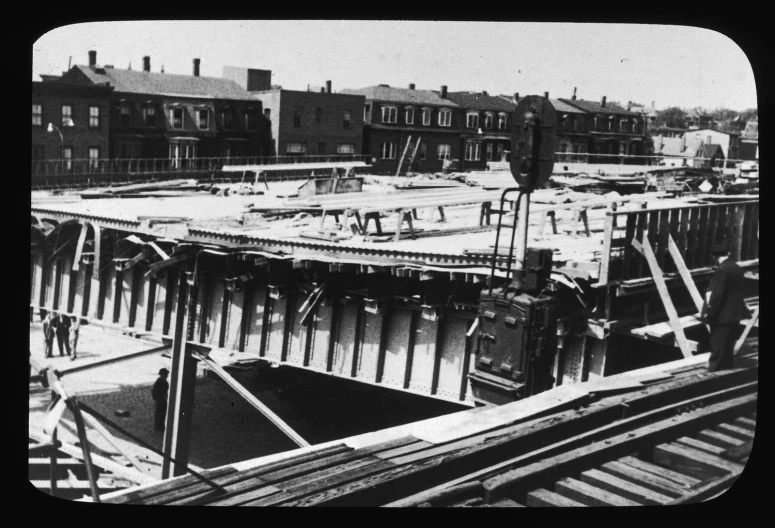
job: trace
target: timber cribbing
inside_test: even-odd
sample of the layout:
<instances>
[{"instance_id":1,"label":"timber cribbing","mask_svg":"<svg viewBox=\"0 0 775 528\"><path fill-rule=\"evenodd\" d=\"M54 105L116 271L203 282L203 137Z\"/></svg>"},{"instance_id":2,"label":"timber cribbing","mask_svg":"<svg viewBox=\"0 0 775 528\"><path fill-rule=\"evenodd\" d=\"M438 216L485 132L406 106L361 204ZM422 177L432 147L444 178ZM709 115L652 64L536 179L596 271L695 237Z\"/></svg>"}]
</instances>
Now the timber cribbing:
<instances>
[{"instance_id":1,"label":"timber cribbing","mask_svg":"<svg viewBox=\"0 0 775 528\"><path fill-rule=\"evenodd\" d=\"M312 506L560 506L672 504L705 500L724 492L741 473L751 450L755 426L757 397L758 354L738 359L740 367L708 374L704 364L673 371L670 379L635 392L581 401L578 408L454 440L434 444L408 436L353 450L343 443L242 471L229 466L205 472L222 489L214 489L187 476L118 495L104 501L118 503L187 505Z\"/></svg>"}]
</instances>

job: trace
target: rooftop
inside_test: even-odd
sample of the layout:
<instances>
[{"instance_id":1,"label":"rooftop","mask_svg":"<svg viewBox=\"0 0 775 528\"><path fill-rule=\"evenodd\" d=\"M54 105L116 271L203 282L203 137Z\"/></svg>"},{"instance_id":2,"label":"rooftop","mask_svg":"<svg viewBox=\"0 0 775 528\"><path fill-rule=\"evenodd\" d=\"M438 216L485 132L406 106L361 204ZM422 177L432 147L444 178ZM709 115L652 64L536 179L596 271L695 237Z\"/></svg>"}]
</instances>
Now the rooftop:
<instances>
[{"instance_id":1,"label":"rooftop","mask_svg":"<svg viewBox=\"0 0 775 528\"><path fill-rule=\"evenodd\" d=\"M500 112L512 112L517 107L514 103L506 100L499 96L492 96L483 92L481 93L460 91L462 92L448 92L448 99L452 101L461 107L478 110L488 110Z\"/></svg>"},{"instance_id":2,"label":"rooftop","mask_svg":"<svg viewBox=\"0 0 775 528\"><path fill-rule=\"evenodd\" d=\"M345 94L363 95L369 100L398 103L428 105L452 107L458 107L459 105L448 99L441 98L438 92L430 90L420 90L405 88L396 88L381 84L373 86L355 89L344 89L339 92Z\"/></svg>"},{"instance_id":3,"label":"rooftop","mask_svg":"<svg viewBox=\"0 0 775 528\"><path fill-rule=\"evenodd\" d=\"M592 113L602 113L628 115L639 115L638 113L629 111L613 102L607 102L605 106L602 106L601 101L590 101L578 99L559 99L569 105L570 105Z\"/></svg>"}]
</instances>

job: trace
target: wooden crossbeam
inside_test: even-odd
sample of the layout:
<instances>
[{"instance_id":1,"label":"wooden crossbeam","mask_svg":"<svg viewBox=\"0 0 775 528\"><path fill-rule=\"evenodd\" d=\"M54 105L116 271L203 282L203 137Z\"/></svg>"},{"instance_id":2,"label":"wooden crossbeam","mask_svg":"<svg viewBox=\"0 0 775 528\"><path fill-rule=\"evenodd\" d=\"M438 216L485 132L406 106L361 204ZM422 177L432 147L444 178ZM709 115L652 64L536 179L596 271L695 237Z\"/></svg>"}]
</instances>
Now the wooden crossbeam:
<instances>
[{"instance_id":1,"label":"wooden crossbeam","mask_svg":"<svg viewBox=\"0 0 775 528\"><path fill-rule=\"evenodd\" d=\"M753 326L758 322L759 316L759 306L757 305L751 318L747 323L740 337L736 343L733 351L733 355L735 355L739 352L748 336Z\"/></svg>"},{"instance_id":2,"label":"wooden crossbeam","mask_svg":"<svg viewBox=\"0 0 775 528\"><path fill-rule=\"evenodd\" d=\"M404 160L409 149L410 144L411 142L412 136L410 135L407 140L407 142L404 150L399 162L396 174L396 176L399 176Z\"/></svg>"},{"instance_id":3,"label":"wooden crossbeam","mask_svg":"<svg viewBox=\"0 0 775 528\"><path fill-rule=\"evenodd\" d=\"M683 355L686 358L692 357L691 349L683 330L675 307L671 299L665 282L663 273L657 262L655 254L645 232L642 243L633 238L632 243L633 247L645 257L649 266L660 296L676 336L676 340Z\"/></svg>"}]
</instances>

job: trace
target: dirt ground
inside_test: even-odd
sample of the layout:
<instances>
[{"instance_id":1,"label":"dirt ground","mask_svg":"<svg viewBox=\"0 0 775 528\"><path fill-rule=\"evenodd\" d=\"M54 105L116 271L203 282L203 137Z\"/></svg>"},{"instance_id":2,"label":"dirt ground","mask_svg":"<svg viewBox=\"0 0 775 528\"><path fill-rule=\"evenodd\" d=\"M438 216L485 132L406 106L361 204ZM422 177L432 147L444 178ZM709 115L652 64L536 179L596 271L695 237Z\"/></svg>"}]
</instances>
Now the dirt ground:
<instances>
[{"instance_id":1,"label":"dirt ground","mask_svg":"<svg viewBox=\"0 0 775 528\"><path fill-rule=\"evenodd\" d=\"M232 375L309 442L316 444L461 410L460 406L362 385L289 367L231 370ZM199 370L196 387L189 462L198 468L209 468L285 451L297 447L292 441L213 373ZM153 353L93 368L66 374L62 378L66 388L83 402L144 441L161 451L164 433L154 432L151 388L161 367L170 368L169 354ZM31 352L36 360L60 369L106 357L150 349L158 345L94 326L82 326L77 359L72 363L68 357L59 357L55 346L55 358L45 360L41 324L31 323L30 328ZM30 384L30 429L41 428L51 394L38 383ZM127 437L109 427L122 444L141 461L145 472L161 477L161 456L137 446ZM88 438L97 444L99 454L114 455L118 453L87 425ZM60 439L76 443L76 436L60 427ZM119 410L128 411L128 416L120 417L115 414ZM66 411L64 419L73 422L72 416Z\"/></svg>"}]
</instances>

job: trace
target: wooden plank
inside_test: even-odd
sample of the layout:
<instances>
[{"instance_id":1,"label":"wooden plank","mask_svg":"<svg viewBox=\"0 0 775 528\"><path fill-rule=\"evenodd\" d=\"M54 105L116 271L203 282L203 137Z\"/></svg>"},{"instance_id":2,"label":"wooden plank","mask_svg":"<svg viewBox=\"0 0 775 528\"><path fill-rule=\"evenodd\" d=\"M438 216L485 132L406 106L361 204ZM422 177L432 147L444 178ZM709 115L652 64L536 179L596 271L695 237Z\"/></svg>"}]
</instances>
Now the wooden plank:
<instances>
[{"instance_id":1,"label":"wooden plank","mask_svg":"<svg viewBox=\"0 0 775 528\"><path fill-rule=\"evenodd\" d=\"M745 441L754 440L754 432L748 429L739 427L731 424L723 423L715 427L715 430L723 434Z\"/></svg>"},{"instance_id":2,"label":"wooden plank","mask_svg":"<svg viewBox=\"0 0 775 528\"><path fill-rule=\"evenodd\" d=\"M691 269L697 265L696 256L698 246L699 226L699 221L701 209L696 208L686 209L686 214L683 216L688 216L689 222L688 229L686 233L686 250L684 259L687 265Z\"/></svg>"},{"instance_id":3,"label":"wooden plank","mask_svg":"<svg viewBox=\"0 0 775 528\"><path fill-rule=\"evenodd\" d=\"M754 325L758 324L759 316L759 307L758 304L755 308L751 318L747 321L743 331L735 344L733 351L733 355L736 355L741 349L750 332Z\"/></svg>"},{"instance_id":4,"label":"wooden plank","mask_svg":"<svg viewBox=\"0 0 775 528\"><path fill-rule=\"evenodd\" d=\"M642 213L638 213L637 218L638 218L635 239L640 241L644 239L644 234L647 233L649 221L649 213L644 212ZM643 277L644 271L645 261L644 257L637 252L633 253L634 269L631 278L638 278ZM630 244L632 239L631 239L626 242Z\"/></svg>"},{"instance_id":5,"label":"wooden plank","mask_svg":"<svg viewBox=\"0 0 775 528\"><path fill-rule=\"evenodd\" d=\"M669 505L679 505L699 502L707 500L719 495L732 486L739 476L742 471L742 469L731 474L706 484L694 490L690 493L669 503Z\"/></svg>"},{"instance_id":6,"label":"wooden plank","mask_svg":"<svg viewBox=\"0 0 775 528\"><path fill-rule=\"evenodd\" d=\"M699 314L702 310L703 304L703 300L684 261L679 248L676 244L672 236L670 236L668 240L668 248L674 264L678 271L685 285L688 290L698 312Z\"/></svg>"},{"instance_id":7,"label":"wooden plank","mask_svg":"<svg viewBox=\"0 0 775 528\"><path fill-rule=\"evenodd\" d=\"M680 486L673 481L633 467L618 461L613 461L600 466L600 470L622 479L659 493L665 496L674 498L682 496L688 487Z\"/></svg>"},{"instance_id":8,"label":"wooden plank","mask_svg":"<svg viewBox=\"0 0 775 528\"><path fill-rule=\"evenodd\" d=\"M667 252L667 243L670 232L669 231L670 216L671 210L660 210L659 213L658 227L656 237L656 243L653 245L658 265L663 271L666 270L665 256Z\"/></svg>"},{"instance_id":9,"label":"wooden plank","mask_svg":"<svg viewBox=\"0 0 775 528\"><path fill-rule=\"evenodd\" d=\"M713 215L717 214L715 208L703 208L699 210L699 225L695 235L698 241L694 263L694 267L703 267L710 266L712 262L710 258L709 251L712 244L711 239L712 236L710 230L712 227L712 221L716 221L710 217L713 210Z\"/></svg>"},{"instance_id":10,"label":"wooden plank","mask_svg":"<svg viewBox=\"0 0 775 528\"><path fill-rule=\"evenodd\" d=\"M725 476L740 469L740 465L710 454L678 444L662 444L654 448L654 460L657 464L702 480Z\"/></svg>"},{"instance_id":11,"label":"wooden plank","mask_svg":"<svg viewBox=\"0 0 775 528\"><path fill-rule=\"evenodd\" d=\"M420 311L412 310L410 314L410 322L408 334L408 339L406 355L406 362L404 375L403 388L408 389L410 385L415 348L417 329L418 320L420 316Z\"/></svg>"},{"instance_id":12,"label":"wooden plank","mask_svg":"<svg viewBox=\"0 0 775 528\"><path fill-rule=\"evenodd\" d=\"M651 270L654 280L668 316L675 333L677 342L680 349L685 358L692 357L692 351L681 326L676 310L671 299L660 268L656 261L656 258L650 245L646 239L642 245L636 241L633 241L634 247L644 254Z\"/></svg>"},{"instance_id":13,"label":"wooden plank","mask_svg":"<svg viewBox=\"0 0 775 528\"><path fill-rule=\"evenodd\" d=\"M609 214L606 214L604 222L603 247L600 259L601 262L600 273L598 281L603 284L608 282L609 278L609 268L611 257L612 240L614 233L614 221L615 217ZM589 236L588 226L587 228L587 236Z\"/></svg>"},{"instance_id":14,"label":"wooden plank","mask_svg":"<svg viewBox=\"0 0 775 528\"><path fill-rule=\"evenodd\" d=\"M697 439L722 448L722 450L732 447L741 445L745 443L745 440L733 437L710 429L700 431L697 435Z\"/></svg>"},{"instance_id":15,"label":"wooden plank","mask_svg":"<svg viewBox=\"0 0 775 528\"><path fill-rule=\"evenodd\" d=\"M504 499L489 505L484 505L484 507L525 507L525 506L514 501L509 499Z\"/></svg>"},{"instance_id":16,"label":"wooden plank","mask_svg":"<svg viewBox=\"0 0 775 528\"><path fill-rule=\"evenodd\" d=\"M581 473L581 481L601 489L634 501L640 504L655 505L662 505L671 501L671 497L657 492L650 489L606 473L596 469L592 469Z\"/></svg>"},{"instance_id":17,"label":"wooden plank","mask_svg":"<svg viewBox=\"0 0 775 528\"><path fill-rule=\"evenodd\" d=\"M555 492L565 497L589 506L637 506L639 503L572 478L566 478L555 483Z\"/></svg>"},{"instance_id":18,"label":"wooden plank","mask_svg":"<svg viewBox=\"0 0 775 528\"><path fill-rule=\"evenodd\" d=\"M733 424L739 427L747 429L754 432L756 427L756 421L749 418L744 417L740 417L734 420Z\"/></svg>"},{"instance_id":19,"label":"wooden plank","mask_svg":"<svg viewBox=\"0 0 775 528\"><path fill-rule=\"evenodd\" d=\"M532 491L527 494L526 505L529 507L584 507L587 505L564 496L545 489L538 489Z\"/></svg>"},{"instance_id":20,"label":"wooden plank","mask_svg":"<svg viewBox=\"0 0 775 528\"><path fill-rule=\"evenodd\" d=\"M682 437L678 439L677 438L676 443L687 447L715 455L721 454L725 449L697 439L689 437Z\"/></svg>"},{"instance_id":21,"label":"wooden plank","mask_svg":"<svg viewBox=\"0 0 775 528\"><path fill-rule=\"evenodd\" d=\"M640 215L629 215L626 217L625 236L625 240L622 271L621 280L628 280L631 276L631 269L634 263L633 258L634 249L631 245L630 242L635 235L636 229L636 222Z\"/></svg>"},{"instance_id":22,"label":"wooden plank","mask_svg":"<svg viewBox=\"0 0 775 528\"><path fill-rule=\"evenodd\" d=\"M739 462L746 463L752 449L753 441L748 441L738 446L727 448L720 456L728 460Z\"/></svg>"},{"instance_id":23,"label":"wooden plank","mask_svg":"<svg viewBox=\"0 0 775 528\"><path fill-rule=\"evenodd\" d=\"M690 218L694 210L692 209L683 209L681 212L679 230L677 239L674 238L684 263L686 264L688 239L688 234Z\"/></svg>"},{"instance_id":24,"label":"wooden plank","mask_svg":"<svg viewBox=\"0 0 775 528\"><path fill-rule=\"evenodd\" d=\"M682 209L671 210L668 231L668 235L666 241L668 245L668 251L669 253L670 238L674 241L680 240L680 236L679 232L680 226L680 216L686 211ZM672 272L676 270L675 262L673 258L665 258L665 266L664 270L668 272ZM681 254L679 250L679 255Z\"/></svg>"}]
</instances>

